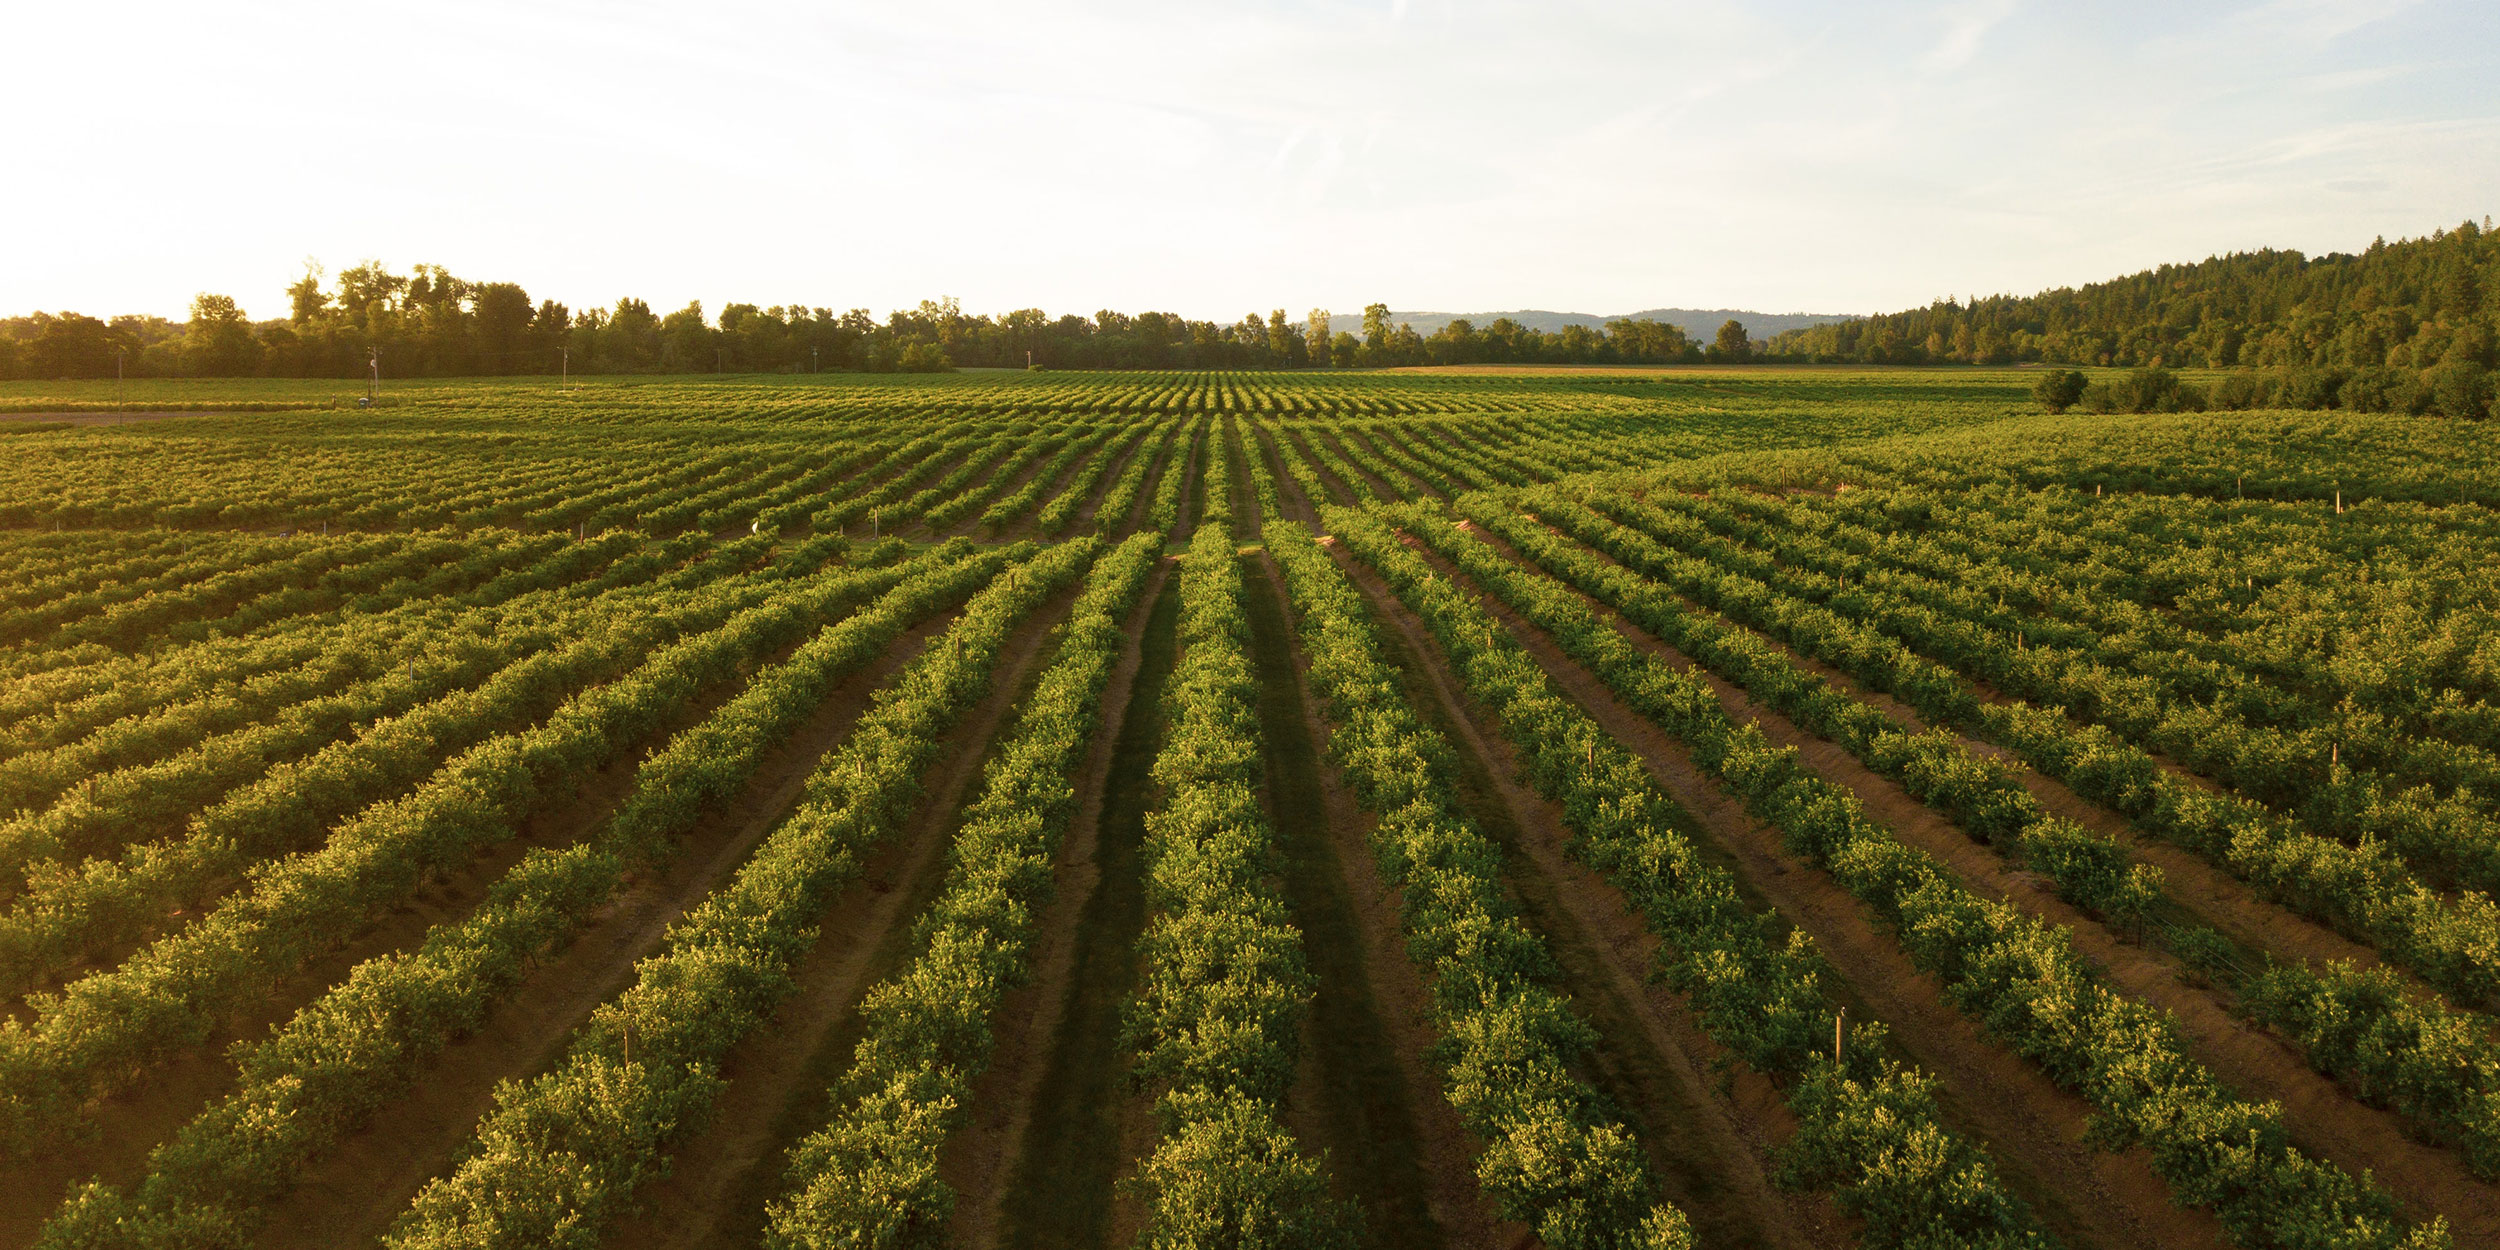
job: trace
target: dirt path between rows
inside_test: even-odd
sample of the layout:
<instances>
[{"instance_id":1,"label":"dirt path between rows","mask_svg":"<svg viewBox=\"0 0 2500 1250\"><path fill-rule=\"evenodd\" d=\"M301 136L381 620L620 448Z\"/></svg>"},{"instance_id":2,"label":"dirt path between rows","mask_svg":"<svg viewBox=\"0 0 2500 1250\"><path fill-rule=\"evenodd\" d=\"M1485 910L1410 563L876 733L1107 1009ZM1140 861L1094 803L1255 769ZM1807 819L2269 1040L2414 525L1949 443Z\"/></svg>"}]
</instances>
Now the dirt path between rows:
<instances>
[{"instance_id":1,"label":"dirt path between rows","mask_svg":"<svg viewBox=\"0 0 2500 1250\"><path fill-rule=\"evenodd\" d=\"M1868 814L1902 841L1939 859L1981 897L2007 901L2069 932L2076 948L2124 994L2167 1011L2177 1022L2189 1053L2242 1096L2280 1102L2290 1135L2303 1149L2356 1173L2366 1169L2416 1211L2448 1215L2461 1244L2500 1244L2500 1191L2476 1179L2455 1153L2412 1139L2398 1116L2363 1105L2330 1079L2312 1070L2295 1049L2229 1011L2219 996L2196 988L2196 978L2170 953L2127 941L2056 895L2046 879L2016 867L1837 745L1803 730L1776 712L1751 703L1741 690L1579 595L1637 645L1707 679L1731 709L1739 698L1775 745L1794 746L1814 773L1856 795ZM1897 716L1909 710L1879 695L1873 705ZM1556 662L1585 673L1553 647L1549 672ZM1496 542L1495 548L1516 561L1516 553ZM1529 626L1506 615L1516 632ZM1452 571L1436 557L1426 556L1446 573Z\"/></svg>"},{"instance_id":2,"label":"dirt path between rows","mask_svg":"<svg viewBox=\"0 0 2500 1250\"><path fill-rule=\"evenodd\" d=\"M1811 935L1840 978L1830 987L1854 1015L1883 1020L1903 1053L1938 1080L1937 1095L1952 1126L1988 1148L2001 1174L2051 1230L2071 1247L2225 1246L2218 1223L2208 1213L2177 1211L2141 1151L2121 1156L2089 1149L2082 1140L2089 1108L1943 1002L1937 981L1914 968L1891 936L1877 929L1860 904L1823 875L1794 860L1776 831L1756 820L1694 763L1679 744L1622 703L1543 634L1462 579L1457 579L1521 642L1562 692L1646 763L1654 781L1696 818L1696 831L1730 856L1742 881L1787 920ZM1740 722L1762 711L1722 690L1722 699Z\"/></svg>"},{"instance_id":3,"label":"dirt path between rows","mask_svg":"<svg viewBox=\"0 0 2500 1250\"><path fill-rule=\"evenodd\" d=\"M974 1096L975 1131L962 1149L988 1163L990 1189L964 1191L954 1240L963 1246L1090 1250L1113 1243L1110 1229L1139 1222L1134 1209L1123 1213L1116 1185L1151 1141L1153 1122L1127 1081L1129 1062L1120 1040L1120 1014L1136 983L1136 944L1146 918L1143 857L1144 815L1156 797L1150 771L1162 741L1161 699L1177 657L1178 597L1168 561L1151 598L1124 696L1103 703L1122 710L1108 732L1100 785L1088 793L1061 853L1061 897L1037 928L1047 939L1036 953L1037 983L1002 1004L1001 1021L1021 1021L1014 1036L1000 1034L1000 1056L980 1088L1011 1087L998 1097Z\"/></svg>"},{"instance_id":4,"label":"dirt path between rows","mask_svg":"<svg viewBox=\"0 0 2500 1250\"><path fill-rule=\"evenodd\" d=\"M1575 1008L1596 1027L1600 1039L1582 1075L1621 1105L1662 1183L1663 1196L1685 1211L1705 1245L1835 1247L1850 1244L1849 1222L1827 1198L1779 1193L1770 1182L1769 1152L1793 1130L1785 1108L1770 1083L1740 1071L1722 1086L1712 1068L1722 1053L1698 1028L1675 995L1648 982L1658 945L1622 894L1567 854L1569 836L1557 808L1523 787L1517 754L1476 713L1421 622L1365 567L1338 550L1332 553L1386 627L1380 636L1407 675L1411 704L1456 748L1464 805L1479 827L1507 849L1505 875L1526 920L1541 933L1563 971Z\"/></svg>"},{"instance_id":5,"label":"dirt path between rows","mask_svg":"<svg viewBox=\"0 0 2500 1250\"><path fill-rule=\"evenodd\" d=\"M849 1069L864 1030L856 1010L871 988L913 959L913 922L942 892L950 862L948 851L990 758L1051 653L1053 630L1072 608L1079 590L1070 587L1019 627L999 652L990 693L958 721L941 756L925 770L912 816L825 911L816 941L792 972L792 989L774 1016L726 1055L720 1072L729 1082L703 1131L676 1146L670 1174L639 1197L640 1214L613 1227L606 1244L619 1247L746 1247L760 1240L766 1205L782 1192L789 1148L827 1123L838 1108L834 1086Z\"/></svg>"},{"instance_id":6,"label":"dirt path between rows","mask_svg":"<svg viewBox=\"0 0 2500 1250\"><path fill-rule=\"evenodd\" d=\"M877 690L953 618L952 611L919 623L874 663L838 683L808 722L768 755L744 791L682 840L663 870L641 874L579 937L509 994L479 1031L447 1048L369 1124L311 1170L288 1200L275 1208L256 1245L267 1247L320 1247L378 1236L429 1179L445 1170L493 1104L493 1086L500 1080L540 1073L560 1059L573 1031L600 1005L634 983L634 962L658 948L668 926L725 880L796 801L819 758L846 736ZM631 783L633 769L623 769L619 798Z\"/></svg>"},{"instance_id":7,"label":"dirt path between rows","mask_svg":"<svg viewBox=\"0 0 2500 1250\"><path fill-rule=\"evenodd\" d=\"M1483 1145L1465 1127L1448 1098L1438 1071L1425 1056L1440 1037L1431 1025L1433 998L1420 969L1407 955L1401 915L1402 895L1382 880L1367 837L1377 821L1359 808L1337 768L1323 765L1314 772L1319 819L1314 832L1327 842L1326 861L1350 914L1351 952L1362 974L1362 989L1377 1016L1383 1058L1394 1060L1395 1091L1413 1125L1414 1155L1398 1162L1415 1170L1428 1222L1383 1223L1385 1202L1373 1201L1369 1213L1374 1241L1390 1245L1442 1245L1457 1250L1494 1250L1531 1243L1534 1234L1525 1223L1503 1220L1483 1196L1472 1169ZM1288 1113L1305 1139L1332 1142L1332 1170L1342 1182L1348 1172L1371 1168L1376 1155L1350 1153L1336 1143L1362 1134L1320 1132L1310 1095L1324 1089L1327 1099L1353 1101L1304 1074L1297 1080L1296 1101ZM1309 658L1298 643L1291 648L1291 693L1305 742L1323 744L1329 737L1308 684ZM1250 573L1266 586L1288 632L1296 622L1281 572L1263 551ZM1307 931L1313 939L1344 941L1348 935Z\"/></svg>"},{"instance_id":8,"label":"dirt path between rows","mask_svg":"<svg viewBox=\"0 0 2500 1250\"><path fill-rule=\"evenodd\" d=\"M1383 914L1377 886L1357 898L1345 862L1347 851L1368 862L1358 835L1363 825L1349 795L1321 769L1317 745L1325 740L1306 695L1281 581L1263 551L1244 558L1244 606L1256 679L1264 802L1280 853L1279 883L1316 985L1299 1032L1296 1078L1283 1103L1284 1120L1307 1150L1324 1156L1333 1190L1362 1210L1367 1245L1425 1250L1495 1245L1490 1217L1475 1202L1469 1149L1455 1115L1421 1068L1432 1038L1421 1027L1426 992L1403 954L1395 914ZM1466 1224L1454 1239L1444 1217ZM1429 1137L1423 1116L1437 1107Z\"/></svg>"},{"instance_id":9,"label":"dirt path between rows","mask_svg":"<svg viewBox=\"0 0 2500 1250\"><path fill-rule=\"evenodd\" d=\"M1029 979L1004 997L991 1023L994 1041L989 1065L973 1083L966 1105L969 1122L951 1138L941 1162L941 1179L959 1195L950 1238L957 1246L995 1246L1011 1167L1030 1131L1056 1036L1078 978L1080 920L1090 908L1104 874L1101 834L1114 761L1146 656L1142 643L1171 574L1168 562L1150 575L1122 632L1132 640L1115 665L1097 705L1105 710L1072 783L1079 802L1054 856L1054 895L1037 911L1028 961Z\"/></svg>"}]
</instances>

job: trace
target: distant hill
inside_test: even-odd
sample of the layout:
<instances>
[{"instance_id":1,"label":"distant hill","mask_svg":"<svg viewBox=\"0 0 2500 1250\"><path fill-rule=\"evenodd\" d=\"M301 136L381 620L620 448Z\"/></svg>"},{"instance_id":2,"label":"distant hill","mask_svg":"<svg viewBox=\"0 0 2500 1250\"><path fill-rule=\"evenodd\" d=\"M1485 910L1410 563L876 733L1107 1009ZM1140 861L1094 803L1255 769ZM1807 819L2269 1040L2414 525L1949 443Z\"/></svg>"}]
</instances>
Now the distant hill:
<instances>
[{"instance_id":1,"label":"distant hill","mask_svg":"<svg viewBox=\"0 0 2500 1250\"><path fill-rule=\"evenodd\" d=\"M1784 332L1857 319L1855 314L1771 314L1745 310L1661 308L1628 313L1601 315L1530 310L1472 313L1402 311L1390 313L1391 324L1406 323L1427 338L1454 320L1464 318L1480 330L1497 318L1506 318L1528 328L1552 334L1574 324L1596 329L1615 319L1646 320L1679 326L1690 337L1706 341L1731 317L1743 324L1750 339L1765 340ZM1336 321L1360 323L1360 314L1338 314Z\"/></svg>"}]
</instances>

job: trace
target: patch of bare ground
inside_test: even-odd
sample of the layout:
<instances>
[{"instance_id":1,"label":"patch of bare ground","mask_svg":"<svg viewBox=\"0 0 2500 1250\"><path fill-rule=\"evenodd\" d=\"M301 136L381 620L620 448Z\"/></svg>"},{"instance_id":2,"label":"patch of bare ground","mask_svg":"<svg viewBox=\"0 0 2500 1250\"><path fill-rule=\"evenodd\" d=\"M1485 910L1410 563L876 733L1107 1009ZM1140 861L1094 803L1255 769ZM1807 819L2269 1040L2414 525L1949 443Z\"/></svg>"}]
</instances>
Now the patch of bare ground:
<instances>
[{"instance_id":1,"label":"patch of bare ground","mask_svg":"<svg viewBox=\"0 0 2500 1250\"><path fill-rule=\"evenodd\" d=\"M1518 638L1563 693L1645 762L1655 782L1694 817L1694 835L1726 854L1748 893L1813 938L1839 978L1830 988L1853 1015L1883 1020L1902 1054L1937 1079L1938 1100L1951 1126L1988 1148L2001 1176L2068 1246L2225 1246L2218 1222L2202 1211L2178 1211L2141 1151L2119 1156L2091 1149L2082 1142L2089 1108L1945 1003L1936 980L1919 971L1849 894L1790 855L1776 831L1756 819L1693 762L1682 746L1621 702L1539 631L1481 592L1478 599ZM1721 686L1721 699L1738 719L1763 719L1764 710ZM1422 622L1398 606L1399 628L1428 643ZM1359 574L1377 601L1395 600L1366 569ZM1652 639L1651 650L1670 655Z\"/></svg>"},{"instance_id":2,"label":"patch of bare ground","mask_svg":"<svg viewBox=\"0 0 2500 1250\"><path fill-rule=\"evenodd\" d=\"M833 1086L848 1069L864 1029L856 1010L870 989L911 960L913 922L943 890L952 839L992 752L1051 651L1051 631L1072 607L1077 591L1071 588L1020 627L1000 652L990 693L965 715L948 737L950 749L923 773L919 800L904 828L872 857L858 880L828 904L814 946L792 971L793 987L771 1020L730 1051L721 1070L728 1083L703 1130L674 1148L671 1173L640 1196L638 1215L614 1227L607 1244L622 1247L753 1246L760 1237L766 1204L780 1192L790 1147L828 1122L837 1107Z\"/></svg>"},{"instance_id":3,"label":"patch of bare ground","mask_svg":"<svg viewBox=\"0 0 2500 1250\"><path fill-rule=\"evenodd\" d=\"M962 1246L996 1245L1009 1168L1031 1128L1040 1088L1075 980L1080 923L1103 876L1100 837L1114 754L1123 726L1121 716L1104 714L1072 783L1079 803L1054 857L1054 894L1038 913L1028 957L1029 980L1004 997L991 1023L994 1041L990 1064L974 1082L967 1102L968 1122L949 1142L941 1163L941 1178L959 1195L950 1239ZM1144 652L1134 644L1120 656L1098 702L1103 709L1128 709L1136 690ZM1168 565L1152 573L1123 632L1139 640L1170 576Z\"/></svg>"},{"instance_id":4,"label":"patch of bare ground","mask_svg":"<svg viewBox=\"0 0 2500 1250\"><path fill-rule=\"evenodd\" d=\"M143 1176L147 1152L232 1088L234 1069L223 1053L233 1043L265 1037L367 960L418 946L436 925L465 919L508 870L533 847L561 847L585 838L616 810L630 790L640 749L620 752L615 761L578 779L569 796L541 804L512 837L487 849L456 871L428 879L402 904L331 952L272 982L266 995L237 1013L207 1043L152 1063L147 1083L98 1101L88 1119L95 1131L78 1141L61 1143L41 1157L18 1161L0 1171L0 1244L31 1237L73 1184L92 1178L125 1187ZM639 746L655 746L710 713L735 692L737 683L723 683L690 702L669 725ZM511 1043L484 1046L475 1038L452 1049L500 1053ZM364 1174L349 1172L349 1186L367 1184Z\"/></svg>"},{"instance_id":5,"label":"patch of bare ground","mask_svg":"<svg viewBox=\"0 0 2500 1250\"><path fill-rule=\"evenodd\" d=\"M1387 627L1382 638L1407 674L1410 701L1451 741L1462 771L1460 798L1472 819L1508 851L1507 880L1526 920L1543 935L1564 973L1564 987L1601 1037L1583 1076L1615 1100L1637 1133L1668 1198L1687 1213L1705 1244L1825 1248L1851 1244L1851 1223L1827 1197L1781 1193L1770 1183L1770 1150L1793 1131L1793 1123L1771 1083L1742 1070L1717 1071L1722 1052L1700 1031L1677 996L1648 981L1658 945L1622 894L1567 854L1568 833L1557 808L1520 784L1521 768L1513 750L1473 708L1423 626L1368 569L1336 550L1334 556Z\"/></svg>"},{"instance_id":6,"label":"patch of bare ground","mask_svg":"<svg viewBox=\"0 0 2500 1250\"><path fill-rule=\"evenodd\" d=\"M1776 745L1793 745L1815 773L1855 794L1868 813L1905 842L1945 862L1974 893L2014 904L2070 931L2076 948L2123 993L2171 1013L2192 1056L2243 1096L2279 1102L2291 1137L2305 1150L2356 1173L2366 1169L2417 1213L2446 1215L2462 1244L2500 1245L2500 1189L2478 1180L2454 1152L2415 1139L2397 1115L2362 1104L2330 1078L2314 1071L2296 1049L2231 1011L2226 996L2210 990L2169 951L2136 943L2057 897L2049 880L2017 867L1830 741L1812 735L1584 597L1583 601L1638 645L1710 680L1724 703L1757 721ZM2182 905L2208 907L2252 943L2281 955L2352 957L2360 950L2332 933L2252 897L2244 886L2174 846L2134 837L2125 821L2024 770L2035 792L2063 798L2052 810L2129 839L2133 850L2165 852L2144 857L2197 888ZM1924 725L1898 701L1858 688L1827 667L1788 653L1794 660L1911 728ZM1559 663L1578 667L1541 639ZM1528 627L1505 613L1515 632Z\"/></svg>"}]
</instances>

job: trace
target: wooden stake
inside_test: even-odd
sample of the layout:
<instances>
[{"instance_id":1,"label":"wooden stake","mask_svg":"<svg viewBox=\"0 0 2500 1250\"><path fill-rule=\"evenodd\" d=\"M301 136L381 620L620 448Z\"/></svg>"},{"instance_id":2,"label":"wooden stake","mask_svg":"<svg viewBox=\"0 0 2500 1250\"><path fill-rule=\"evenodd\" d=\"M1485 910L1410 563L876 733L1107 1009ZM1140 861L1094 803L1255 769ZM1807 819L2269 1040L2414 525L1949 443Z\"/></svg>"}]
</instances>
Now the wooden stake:
<instances>
[{"instance_id":1,"label":"wooden stake","mask_svg":"<svg viewBox=\"0 0 2500 1250\"><path fill-rule=\"evenodd\" d=\"M1845 1007L1837 1010L1834 1025L1834 1062L1836 1068L1842 1064L1843 1056L1843 1022L1845 1018Z\"/></svg>"}]
</instances>

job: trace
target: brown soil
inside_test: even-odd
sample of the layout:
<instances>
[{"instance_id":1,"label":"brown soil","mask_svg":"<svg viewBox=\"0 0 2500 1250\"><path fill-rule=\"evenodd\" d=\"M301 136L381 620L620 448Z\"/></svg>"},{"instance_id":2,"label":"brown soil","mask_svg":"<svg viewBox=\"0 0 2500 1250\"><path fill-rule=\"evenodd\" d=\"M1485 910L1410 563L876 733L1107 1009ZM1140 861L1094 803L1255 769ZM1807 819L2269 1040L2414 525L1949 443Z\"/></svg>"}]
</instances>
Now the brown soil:
<instances>
[{"instance_id":1,"label":"brown soil","mask_svg":"<svg viewBox=\"0 0 2500 1250\"><path fill-rule=\"evenodd\" d=\"M1383 637L1413 656L1409 671L1424 678L1431 701L1417 697L1418 711L1432 713L1461 755L1476 758L1493 789L1492 809L1472 813L1487 832L1510 841L1512 883L1529 921L1544 931L1582 1013L1604 1015L1598 1052L1591 1057L1599 1084L1628 1106L1668 1198L1687 1213L1706 1244L1827 1247L1850 1244L1850 1221L1825 1197L1779 1193L1769 1182L1768 1152L1794 1129L1775 1088L1746 1072L1722 1084L1710 1075L1723 1054L1698 1028L1675 995L1647 982L1657 944L1624 896L1566 853L1569 837L1558 808L1517 782L1523 772L1513 749L1474 710L1424 627L1368 569L1339 551L1332 552L1391 632Z\"/></svg>"},{"instance_id":2,"label":"brown soil","mask_svg":"<svg viewBox=\"0 0 2500 1250\"><path fill-rule=\"evenodd\" d=\"M1377 820L1360 810L1336 767L1322 765L1320 795L1335 861L1356 918L1368 996L1375 1006L1398 1064L1406 1104L1416 1120L1429 1209L1443 1245L1455 1250L1518 1246L1533 1239L1528 1225L1502 1219L1484 1199L1472 1169L1481 1147L1449 1103L1438 1072L1423 1057L1439 1038L1430 1023L1432 1000L1419 969L1407 955L1400 914L1402 895L1381 878L1367 838ZM1309 660L1297 641L1294 651L1298 701L1312 743L1329 740L1308 685ZM1290 598L1274 561L1262 551L1255 565L1291 618ZM1306 1099L1290 1109L1297 1135L1306 1140L1324 1140ZM1361 1167L1361 1160L1337 1158L1336 1168ZM1308 1094L1312 1081L1299 1080L1297 1092Z\"/></svg>"},{"instance_id":3,"label":"brown soil","mask_svg":"<svg viewBox=\"0 0 2500 1250\"><path fill-rule=\"evenodd\" d=\"M729 1083L702 1132L676 1145L671 1174L640 1196L641 1215L611 1230L608 1243L617 1246L752 1246L758 1238L765 1204L780 1194L789 1148L825 1124L834 1110L830 1087L847 1071L862 1032L856 1009L869 990L912 958L911 923L942 891L949 863L948 850L988 758L1050 651L1051 632L1074 604L1073 588L1021 626L1000 651L991 691L949 734L950 750L923 773L920 799L904 828L872 857L861 877L827 908L816 942L793 971L793 988L774 1017L731 1051L721 1069Z\"/></svg>"},{"instance_id":4,"label":"brown soil","mask_svg":"<svg viewBox=\"0 0 2500 1250\"><path fill-rule=\"evenodd\" d=\"M1076 955L1078 921L1102 874L1096 853L1112 754L1120 732L1118 716L1104 715L1074 778L1079 804L1056 852L1053 897L1035 918L1035 940L1028 953L1029 981L1003 998L992 1022L994 1044L989 1067L974 1081L966 1103L970 1121L951 1138L941 1165L941 1177L959 1196L950 1238L955 1245L985 1247L998 1243L1005 1187L1028 1128L1066 1002ZM1122 653L1096 706L1108 710L1128 707L1143 653L1132 643ZM1168 563L1149 576L1123 632L1132 640L1138 638L1170 574Z\"/></svg>"},{"instance_id":5,"label":"brown soil","mask_svg":"<svg viewBox=\"0 0 2500 1250\"><path fill-rule=\"evenodd\" d=\"M2090 1149L2082 1140L2089 1108L1943 1002L1937 981L1914 968L1889 935L1879 931L1857 900L1789 854L1777 832L1755 819L1694 764L1679 744L1616 699L1598 680L1567 658L1549 638L1487 597L1479 600L1516 636L1565 694L1644 761L1658 785L1693 814L1703 835L1728 854L1746 887L1811 936L1839 976L1835 990L1853 1014L1883 1020L1902 1052L1938 1080L1937 1096L1952 1126L1989 1149L2001 1175L2064 1242L2078 1246L2220 1246L2225 1244L2218 1222L2205 1212L2177 1210L2141 1151L2119 1156ZM1720 697L1737 719L1762 718L1762 710L1722 687ZM1399 608L1401 627L1422 634L1423 625Z\"/></svg>"},{"instance_id":6,"label":"brown soil","mask_svg":"<svg viewBox=\"0 0 2500 1250\"><path fill-rule=\"evenodd\" d=\"M838 684L813 717L765 760L744 792L683 839L663 870L638 876L572 944L542 965L494 1011L483 1028L446 1049L393 1103L329 1157L314 1164L297 1190L275 1210L256 1244L269 1247L334 1245L346 1237L369 1240L394 1220L424 1183L445 1169L491 1106L496 1081L543 1071L560 1058L573 1030L598 1006L634 983L634 962L657 948L668 926L728 876L797 799L818 759L847 734L879 687L954 618L950 612L918 624L872 665ZM619 768L616 799L630 789L633 769ZM591 819L593 824L613 809L613 801Z\"/></svg>"},{"instance_id":7,"label":"brown soil","mask_svg":"<svg viewBox=\"0 0 2500 1250\"><path fill-rule=\"evenodd\" d=\"M2293 1139L2305 1149L2356 1173L2366 1169L2416 1211L2447 1215L2462 1244L2500 1244L2500 1191L2476 1179L2454 1153L2412 1139L2398 1116L2360 1104L2331 1079L2312 1070L2295 1049L2230 1011L2219 995L2196 988L2198 979L2168 952L2132 943L2055 895L2048 880L2015 866L1834 744L1808 733L1707 671L1698 669L1733 709L1739 699L1775 744L1797 746L1801 760L1822 777L1854 793L1871 816L1907 844L1942 860L1970 889L1984 897L2009 901L2071 933L2076 949L2109 977L2114 989L2172 1014L2191 1055L2243 1096L2278 1101ZM2245 887L2174 847L2165 860L2199 868L2203 886L2229 883L2234 916L2288 934L2310 930L2304 945L2325 950L2332 935L2247 896ZM1908 726L1920 726L1913 712L1891 699L1855 689L1826 667L1798 660ZM1682 668L1695 668L1688 659L1608 613L1623 635ZM2066 792L2068 803L2102 827L2124 829L2126 823ZM1571 662L1542 638L1551 655L1539 654L1549 669ZM1505 615L1516 633L1529 627Z\"/></svg>"}]
</instances>

